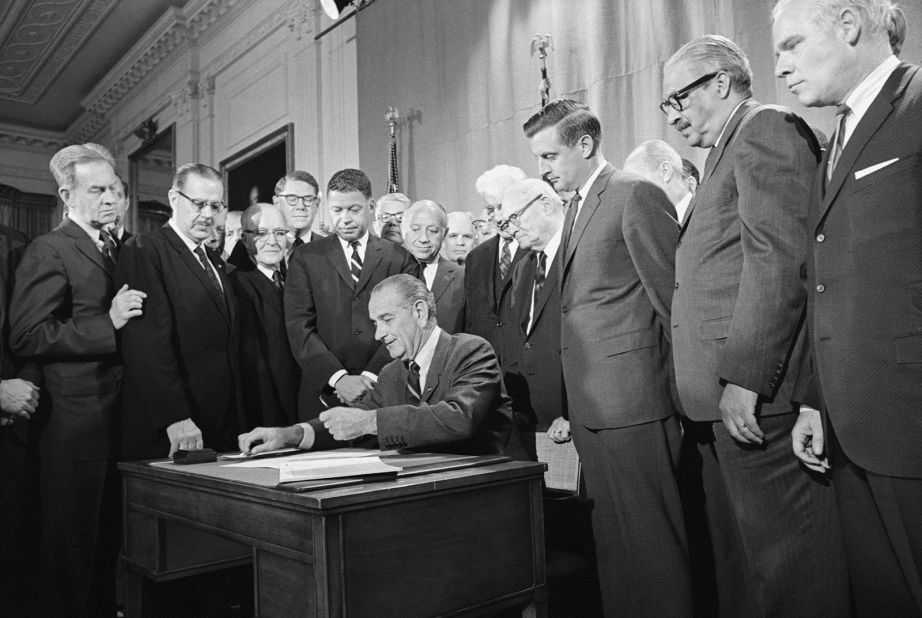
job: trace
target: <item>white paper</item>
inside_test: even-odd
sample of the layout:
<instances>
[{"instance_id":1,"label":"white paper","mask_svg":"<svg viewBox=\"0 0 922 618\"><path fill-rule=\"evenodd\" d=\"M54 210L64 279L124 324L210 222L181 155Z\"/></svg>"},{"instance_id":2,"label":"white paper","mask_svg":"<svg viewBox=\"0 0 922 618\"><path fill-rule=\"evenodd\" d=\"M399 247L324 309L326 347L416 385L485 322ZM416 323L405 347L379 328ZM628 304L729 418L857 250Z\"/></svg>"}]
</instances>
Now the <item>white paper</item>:
<instances>
[{"instance_id":1,"label":"white paper","mask_svg":"<svg viewBox=\"0 0 922 618\"><path fill-rule=\"evenodd\" d=\"M278 457L250 459L237 463L231 463L221 467L239 467L248 468L257 467L280 469L284 464L297 461L314 461L337 460L377 457L381 455L381 451L370 449L351 449L346 448L329 451L307 452L298 450L296 454Z\"/></svg>"},{"instance_id":2,"label":"white paper","mask_svg":"<svg viewBox=\"0 0 922 618\"><path fill-rule=\"evenodd\" d=\"M383 463L379 457L348 457L336 459L288 461L279 468L279 483L300 481L362 476L385 473L398 473L402 468Z\"/></svg>"}]
</instances>

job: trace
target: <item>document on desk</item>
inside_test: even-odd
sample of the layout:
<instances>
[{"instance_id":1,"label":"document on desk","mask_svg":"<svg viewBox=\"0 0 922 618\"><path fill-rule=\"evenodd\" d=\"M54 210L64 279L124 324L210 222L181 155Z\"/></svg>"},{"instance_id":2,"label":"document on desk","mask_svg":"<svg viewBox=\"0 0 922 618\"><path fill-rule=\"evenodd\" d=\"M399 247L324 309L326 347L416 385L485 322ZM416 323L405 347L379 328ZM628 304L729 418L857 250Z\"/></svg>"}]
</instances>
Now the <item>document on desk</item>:
<instances>
[{"instance_id":1,"label":"document on desk","mask_svg":"<svg viewBox=\"0 0 922 618\"><path fill-rule=\"evenodd\" d=\"M272 468L279 470L279 483L351 477L360 477L383 474L396 474L403 468L383 463L380 458L381 452L367 449L339 449L335 451L308 453L228 464L222 467L249 467Z\"/></svg>"}]
</instances>

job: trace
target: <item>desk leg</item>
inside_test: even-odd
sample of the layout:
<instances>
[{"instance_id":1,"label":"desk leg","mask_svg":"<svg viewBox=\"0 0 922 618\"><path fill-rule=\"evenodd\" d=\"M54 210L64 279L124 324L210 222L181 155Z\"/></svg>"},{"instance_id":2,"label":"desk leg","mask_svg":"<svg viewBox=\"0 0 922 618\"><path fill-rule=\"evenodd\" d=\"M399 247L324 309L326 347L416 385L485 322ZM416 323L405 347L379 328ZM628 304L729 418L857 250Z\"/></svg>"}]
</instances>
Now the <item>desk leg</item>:
<instances>
[{"instance_id":1,"label":"desk leg","mask_svg":"<svg viewBox=\"0 0 922 618\"><path fill-rule=\"evenodd\" d=\"M292 615L297 607L297 615L306 616L315 616L317 605L315 594L314 573L312 565L265 551L256 549L254 566L255 588L255 616L277 616Z\"/></svg>"},{"instance_id":2,"label":"desk leg","mask_svg":"<svg viewBox=\"0 0 922 618\"><path fill-rule=\"evenodd\" d=\"M126 618L152 618L152 589L153 583L146 577L136 572L129 566L126 570L124 584L124 609Z\"/></svg>"}]
</instances>

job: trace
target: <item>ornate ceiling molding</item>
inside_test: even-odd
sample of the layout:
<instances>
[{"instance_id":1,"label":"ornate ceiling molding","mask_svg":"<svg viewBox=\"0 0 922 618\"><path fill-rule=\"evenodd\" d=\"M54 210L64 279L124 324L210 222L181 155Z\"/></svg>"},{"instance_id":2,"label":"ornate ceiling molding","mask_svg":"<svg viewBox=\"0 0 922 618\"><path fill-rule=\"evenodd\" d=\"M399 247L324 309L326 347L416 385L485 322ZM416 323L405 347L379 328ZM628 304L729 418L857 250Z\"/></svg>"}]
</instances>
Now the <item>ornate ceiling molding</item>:
<instances>
[{"instance_id":1,"label":"ornate ceiling molding","mask_svg":"<svg viewBox=\"0 0 922 618\"><path fill-rule=\"evenodd\" d=\"M49 152L55 152L68 143L66 136L62 133L21 127L0 122L0 144L6 144L34 149Z\"/></svg>"},{"instance_id":2,"label":"ornate ceiling molding","mask_svg":"<svg viewBox=\"0 0 922 618\"><path fill-rule=\"evenodd\" d=\"M115 5L116 0L33 0L12 3L2 15L4 36L0 37L0 98L26 104L33 104L48 88L66 65L68 59L76 52Z\"/></svg>"}]
</instances>

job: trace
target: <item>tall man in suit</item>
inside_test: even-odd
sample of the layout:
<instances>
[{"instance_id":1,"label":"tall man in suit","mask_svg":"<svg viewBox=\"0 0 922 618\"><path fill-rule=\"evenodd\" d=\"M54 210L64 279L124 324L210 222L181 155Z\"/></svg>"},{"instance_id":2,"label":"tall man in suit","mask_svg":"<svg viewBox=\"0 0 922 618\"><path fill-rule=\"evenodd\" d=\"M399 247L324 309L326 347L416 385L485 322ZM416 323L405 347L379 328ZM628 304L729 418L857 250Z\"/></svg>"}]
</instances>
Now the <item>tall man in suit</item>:
<instances>
[{"instance_id":1,"label":"tall man in suit","mask_svg":"<svg viewBox=\"0 0 922 618\"><path fill-rule=\"evenodd\" d=\"M442 206L431 200L421 200L412 204L403 215L403 231L404 245L419 262L422 269L421 275L427 287L434 295L438 319L441 328L450 334L462 332L464 324L464 268L440 256L439 252L447 231L447 214Z\"/></svg>"},{"instance_id":2,"label":"tall man in suit","mask_svg":"<svg viewBox=\"0 0 922 618\"><path fill-rule=\"evenodd\" d=\"M492 348L481 338L465 334L450 335L437 326L434 296L418 278L405 274L399 274L380 281L372 291L368 306L376 337L394 359L382 369L379 379L367 396L354 407L336 407L322 412L319 418L285 428L260 428L239 437L240 451L256 454L265 450L293 446L309 449L337 448L346 441L362 439L358 445L386 449L414 448L462 454L505 454L520 457L522 453L512 426L510 406Z\"/></svg>"},{"instance_id":3,"label":"tall man in suit","mask_svg":"<svg viewBox=\"0 0 922 618\"><path fill-rule=\"evenodd\" d=\"M419 269L416 261L404 248L369 234L375 208L370 182L364 172L356 169L346 169L335 173L328 183L327 198L335 234L302 246L293 253L287 275L284 308L287 332L292 351L302 370L299 398L299 419L304 420L315 419L326 406L319 400L323 393L325 404L332 404L333 390L340 401L351 404L359 400L372 388L378 373L388 361L387 351L374 337L374 327L368 316L368 300L371 289L385 278L398 273L418 274Z\"/></svg>"},{"instance_id":4,"label":"tall man in suit","mask_svg":"<svg viewBox=\"0 0 922 618\"><path fill-rule=\"evenodd\" d=\"M465 265L465 332L483 337L492 345L502 367L507 350L517 350L520 343L519 333L514 324L509 295L514 265L526 255L527 251L519 248L518 243L509 232L500 232L472 249L468 255ZM490 224L499 212L505 192L515 183L527 177L521 169L507 165L499 165L485 172L476 180L475 187L485 202Z\"/></svg>"},{"instance_id":5,"label":"tall man in suit","mask_svg":"<svg viewBox=\"0 0 922 618\"><path fill-rule=\"evenodd\" d=\"M123 367L117 349L116 333L141 314L145 293L115 284L111 236L104 229L115 222L122 185L115 173L113 156L97 143L65 147L52 157L50 168L58 184L60 196L67 208L67 216L57 228L35 240L27 249L17 270L10 310L11 344L16 355L42 365L44 394L43 414L33 421L43 425L39 444L41 459L41 552L44 589L38 604L50 615L76 616L114 614L114 567L119 545L119 488L116 461L117 412Z\"/></svg>"},{"instance_id":6,"label":"tall man in suit","mask_svg":"<svg viewBox=\"0 0 922 618\"><path fill-rule=\"evenodd\" d=\"M794 388L804 369L806 346L802 327L806 298L798 278L805 259L807 203L818 150L810 127L784 107L761 105L751 99L751 72L747 57L737 45L722 36L706 35L687 43L668 60L664 69L665 101L660 105L668 120L694 147L711 148L700 184L686 216L676 257L676 286L672 307L672 338L678 389L684 411L690 420L685 433L698 449L717 572L718 603L727 615L847 615L846 576L835 559L841 552L832 489L799 466L789 453L786 439L797 417Z\"/></svg>"},{"instance_id":7,"label":"tall man in suit","mask_svg":"<svg viewBox=\"0 0 922 618\"><path fill-rule=\"evenodd\" d=\"M122 413L123 456L130 459L169 457L178 449L212 448L216 450L233 450L240 424L238 345L238 305L229 280L219 264L220 256L204 246L211 236L216 215L226 208L221 173L204 164L187 164L178 168L168 195L172 210L171 219L160 229L133 237L122 249L116 273L116 284L131 283L147 292L143 319L135 320L122 333L121 347L125 368Z\"/></svg>"},{"instance_id":8,"label":"tall man in suit","mask_svg":"<svg viewBox=\"0 0 922 618\"><path fill-rule=\"evenodd\" d=\"M242 394L246 429L261 425L283 425L297 422L297 400L300 381L300 369L291 352L285 328L283 305L284 278L279 267L288 251L289 237L284 216L278 208L270 204L257 204L244 211L242 218L243 239L251 261L248 268L238 268L229 274L240 308L240 355Z\"/></svg>"},{"instance_id":9,"label":"tall man in suit","mask_svg":"<svg viewBox=\"0 0 922 618\"><path fill-rule=\"evenodd\" d=\"M550 102L523 126L542 175L559 191L574 191L563 226L559 264L561 315L561 360L572 435L583 466L589 497L595 502L592 516L604 610L609 615L688 615L691 610L688 551L674 469L681 439L678 414L670 393L669 311L673 285L673 261L677 232L671 204L660 189L637 176L626 174L607 164L600 149L601 128L597 117L585 106L567 99Z\"/></svg>"},{"instance_id":10,"label":"tall man in suit","mask_svg":"<svg viewBox=\"0 0 922 618\"><path fill-rule=\"evenodd\" d=\"M821 472L831 469L858 615L922 615L922 415L922 221L919 216L922 194L922 75L918 66L901 63L891 52L887 29L893 19L893 6L882 0L819 2L780 2L774 11L773 36L777 60L776 73L805 106L838 106L837 126L815 178L810 209L806 217L809 330L812 346L813 372L793 434L794 450L805 464Z\"/></svg>"},{"instance_id":11,"label":"tall man in suit","mask_svg":"<svg viewBox=\"0 0 922 618\"><path fill-rule=\"evenodd\" d=\"M565 216L563 202L547 182L537 179L525 179L515 184L507 191L495 220L498 228L513 235L524 250L531 252L514 267L511 303L515 320L512 326L519 329L522 342L517 352L510 354L507 364L507 386L513 399L513 410L526 423L549 428L552 439L563 435L563 428L558 426L565 421L566 413L562 390L562 377L560 361L560 298L558 258L563 221Z\"/></svg>"}]
</instances>

